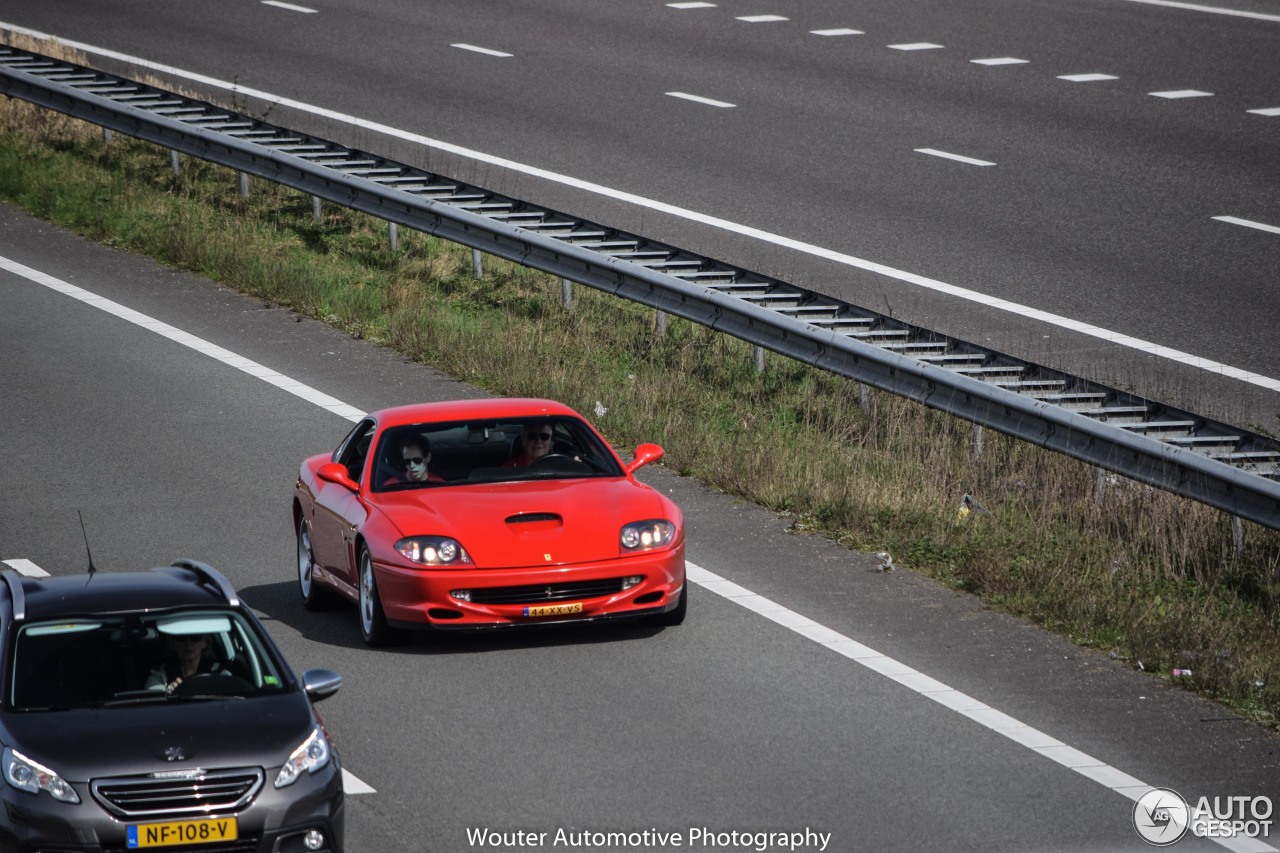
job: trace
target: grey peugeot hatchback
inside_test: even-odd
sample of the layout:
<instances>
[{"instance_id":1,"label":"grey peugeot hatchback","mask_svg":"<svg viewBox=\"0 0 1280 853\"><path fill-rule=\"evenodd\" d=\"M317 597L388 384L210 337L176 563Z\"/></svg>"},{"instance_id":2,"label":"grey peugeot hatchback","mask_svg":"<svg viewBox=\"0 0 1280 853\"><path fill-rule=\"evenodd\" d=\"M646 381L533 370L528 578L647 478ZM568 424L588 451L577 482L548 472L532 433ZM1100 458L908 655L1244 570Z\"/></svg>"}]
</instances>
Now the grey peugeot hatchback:
<instances>
[{"instance_id":1,"label":"grey peugeot hatchback","mask_svg":"<svg viewBox=\"0 0 1280 853\"><path fill-rule=\"evenodd\" d=\"M341 677L329 670L308 670L298 680L253 612L221 574L201 562L182 560L152 571L32 578L7 569L0 576L0 851L22 853L114 853L141 848L178 853L339 853L343 850L344 797L339 757L313 705L341 687Z\"/></svg>"}]
</instances>

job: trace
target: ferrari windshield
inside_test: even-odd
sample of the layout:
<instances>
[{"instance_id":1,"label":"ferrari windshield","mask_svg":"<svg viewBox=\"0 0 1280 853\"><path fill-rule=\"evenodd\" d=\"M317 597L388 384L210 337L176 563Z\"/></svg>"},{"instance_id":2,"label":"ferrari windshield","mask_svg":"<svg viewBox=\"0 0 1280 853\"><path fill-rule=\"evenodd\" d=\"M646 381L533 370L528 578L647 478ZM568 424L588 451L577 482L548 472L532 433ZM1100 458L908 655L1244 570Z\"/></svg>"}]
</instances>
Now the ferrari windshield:
<instances>
[{"instance_id":1,"label":"ferrari windshield","mask_svg":"<svg viewBox=\"0 0 1280 853\"><path fill-rule=\"evenodd\" d=\"M92 707L215 696L245 698L287 690L281 669L268 653L252 625L230 608L105 616L72 617L23 624L17 631L10 662L8 706L16 710L43 710Z\"/></svg>"},{"instance_id":2,"label":"ferrari windshield","mask_svg":"<svg viewBox=\"0 0 1280 853\"><path fill-rule=\"evenodd\" d=\"M485 483L553 478L614 477L623 474L613 453L583 421L567 417L534 417L499 421L411 425L384 430L374 460L373 490L397 490L465 483Z\"/></svg>"}]
</instances>

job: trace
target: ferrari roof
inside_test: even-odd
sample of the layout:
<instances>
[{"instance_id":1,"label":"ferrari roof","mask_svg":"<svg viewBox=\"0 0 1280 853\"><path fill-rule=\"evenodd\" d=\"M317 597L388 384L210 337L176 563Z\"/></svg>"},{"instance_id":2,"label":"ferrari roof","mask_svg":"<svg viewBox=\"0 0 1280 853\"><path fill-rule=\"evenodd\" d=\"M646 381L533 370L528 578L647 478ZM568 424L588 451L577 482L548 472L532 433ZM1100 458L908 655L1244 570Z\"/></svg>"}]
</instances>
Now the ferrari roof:
<instances>
[{"instance_id":1,"label":"ferrari roof","mask_svg":"<svg viewBox=\"0 0 1280 853\"><path fill-rule=\"evenodd\" d=\"M547 416L581 416L566 405L553 400L530 398L480 398L476 399L406 405L379 410L371 414L382 426L431 422Z\"/></svg>"}]
</instances>

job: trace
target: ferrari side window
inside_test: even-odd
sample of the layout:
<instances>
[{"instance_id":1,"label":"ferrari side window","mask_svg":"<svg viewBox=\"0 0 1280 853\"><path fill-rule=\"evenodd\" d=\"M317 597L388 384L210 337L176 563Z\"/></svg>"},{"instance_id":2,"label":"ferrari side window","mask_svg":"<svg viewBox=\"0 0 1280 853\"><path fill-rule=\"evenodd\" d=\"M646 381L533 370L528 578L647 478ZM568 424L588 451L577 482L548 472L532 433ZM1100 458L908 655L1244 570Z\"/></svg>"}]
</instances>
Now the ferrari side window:
<instances>
[{"instance_id":1,"label":"ferrari side window","mask_svg":"<svg viewBox=\"0 0 1280 853\"><path fill-rule=\"evenodd\" d=\"M365 420L360 423L348 436L337 452L336 461L344 464L347 469L349 477L355 482L360 483L376 426L372 420Z\"/></svg>"}]
</instances>

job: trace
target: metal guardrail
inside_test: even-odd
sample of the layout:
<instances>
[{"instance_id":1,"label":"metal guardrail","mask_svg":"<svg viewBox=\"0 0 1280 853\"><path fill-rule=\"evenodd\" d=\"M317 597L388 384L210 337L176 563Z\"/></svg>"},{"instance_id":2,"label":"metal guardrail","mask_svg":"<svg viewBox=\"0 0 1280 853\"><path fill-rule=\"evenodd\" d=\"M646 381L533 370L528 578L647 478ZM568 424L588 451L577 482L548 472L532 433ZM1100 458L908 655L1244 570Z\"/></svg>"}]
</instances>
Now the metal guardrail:
<instances>
[{"instance_id":1,"label":"metal guardrail","mask_svg":"<svg viewBox=\"0 0 1280 853\"><path fill-rule=\"evenodd\" d=\"M184 153L279 183L327 200L685 318L773 351L1275 529L1280 529L1280 441L925 329L757 273L304 134L158 88L30 52L0 46L0 92Z\"/></svg>"}]
</instances>

